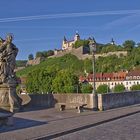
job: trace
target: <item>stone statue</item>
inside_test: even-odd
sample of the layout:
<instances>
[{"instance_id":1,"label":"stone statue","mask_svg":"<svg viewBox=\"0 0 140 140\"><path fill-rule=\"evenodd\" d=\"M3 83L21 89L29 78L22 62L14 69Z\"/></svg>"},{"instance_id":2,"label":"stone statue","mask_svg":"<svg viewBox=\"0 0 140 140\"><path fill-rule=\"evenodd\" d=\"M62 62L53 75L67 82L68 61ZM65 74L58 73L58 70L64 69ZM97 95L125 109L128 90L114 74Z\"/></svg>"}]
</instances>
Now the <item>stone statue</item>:
<instances>
[{"instance_id":1,"label":"stone statue","mask_svg":"<svg viewBox=\"0 0 140 140\"><path fill-rule=\"evenodd\" d=\"M16 62L16 58L18 51L18 50L14 44L12 43L13 37L11 34L9 34L6 36L6 40L2 40L4 39L0 38L0 108L6 108L10 111L13 112L15 108L18 109L20 108L21 101L19 97L17 96L16 91L16 87L18 83L17 80L16 76L14 71Z\"/></svg>"},{"instance_id":2,"label":"stone statue","mask_svg":"<svg viewBox=\"0 0 140 140\"><path fill-rule=\"evenodd\" d=\"M13 37L11 36L13 35L8 34L10 35L7 35L5 42L2 38L0 41L0 83L6 83L11 82L11 79L13 83L14 81L15 75L14 71L16 62L15 59L18 52L18 50L12 42Z\"/></svg>"}]
</instances>

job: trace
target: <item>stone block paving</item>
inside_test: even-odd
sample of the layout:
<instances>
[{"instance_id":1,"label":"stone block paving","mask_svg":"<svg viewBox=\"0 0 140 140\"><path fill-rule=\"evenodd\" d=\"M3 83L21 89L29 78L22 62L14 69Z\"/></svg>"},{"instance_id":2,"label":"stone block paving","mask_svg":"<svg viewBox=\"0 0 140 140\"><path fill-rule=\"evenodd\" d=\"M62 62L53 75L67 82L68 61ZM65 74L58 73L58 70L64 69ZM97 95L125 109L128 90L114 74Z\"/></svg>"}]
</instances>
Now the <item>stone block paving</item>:
<instances>
[{"instance_id":1,"label":"stone block paving","mask_svg":"<svg viewBox=\"0 0 140 140\"><path fill-rule=\"evenodd\" d=\"M9 127L11 126L6 127L6 126L0 128L0 140L20 140L51 139L71 139L73 140L75 136L78 140L78 137L74 135L76 134L75 133L82 136L81 138L86 139L87 135L94 129L96 130L94 134L103 133L104 135L101 137L105 137L104 131L105 129L102 129L102 126L98 131L97 127L100 127L102 124L105 127L106 124L108 128L115 127L115 124L110 123L112 122L114 123L118 120L124 119L127 123L128 121L126 116L133 115L134 114L138 115L140 111L140 105L134 105L132 106L126 107L100 112L90 111L86 111L82 113L77 113L77 110L66 110L62 112L53 108L51 109L47 109L32 111L16 113L14 116L14 126ZM118 130L118 128L121 132L121 127L119 128L120 127L114 129ZM122 125L124 121L120 122L122 123L118 122ZM130 124L134 123L135 122L130 122ZM73 135L73 138L69 137ZM139 125L139 121L138 119L138 123ZM109 129L112 130L113 132L113 129ZM139 118L138 116L137 119ZM115 130L114 131L115 134ZM80 136L79 139L80 140Z\"/></svg>"},{"instance_id":2,"label":"stone block paving","mask_svg":"<svg viewBox=\"0 0 140 140\"><path fill-rule=\"evenodd\" d=\"M63 136L57 137L59 138L54 138L54 140L140 140L140 113L139 113L123 118L109 122L93 127L79 131L69 134L67 134Z\"/></svg>"}]
</instances>

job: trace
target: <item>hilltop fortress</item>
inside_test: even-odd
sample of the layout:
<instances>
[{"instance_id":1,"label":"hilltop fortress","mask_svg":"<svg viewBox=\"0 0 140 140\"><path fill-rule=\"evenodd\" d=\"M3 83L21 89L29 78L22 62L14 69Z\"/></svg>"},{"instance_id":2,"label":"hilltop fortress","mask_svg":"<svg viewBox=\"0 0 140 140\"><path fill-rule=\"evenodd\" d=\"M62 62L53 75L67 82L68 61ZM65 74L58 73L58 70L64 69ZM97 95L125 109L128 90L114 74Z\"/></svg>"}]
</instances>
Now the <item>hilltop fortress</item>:
<instances>
[{"instance_id":1,"label":"hilltop fortress","mask_svg":"<svg viewBox=\"0 0 140 140\"><path fill-rule=\"evenodd\" d=\"M54 51L54 55L47 57L49 58L60 57L70 53L71 54L75 55L78 59L83 60L89 58L87 59L91 59L92 58L92 54L89 50L91 50L91 48L89 48L88 53L87 50L86 52L84 46L79 46L81 47L75 48L74 46L77 41L85 41L81 39L79 34L76 32L72 40L67 40L65 36L64 35L64 40L63 38L61 49L55 49ZM100 57L106 57L111 55L115 55L119 57L123 56L127 56L127 51L118 51L114 52L102 53L96 53L95 55L95 59L98 59ZM32 60L28 60L27 65L36 65L40 63L42 61L46 59L44 58L37 58L39 57L36 58ZM112 39L110 43L108 44L115 45L115 43L113 39ZM87 41L91 39L90 37L88 40L87 38ZM98 43L97 44L98 46Z\"/></svg>"},{"instance_id":2,"label":"hilltop fortress","mask_svg":"<svg viewBox=\"0 0 140 140\"><path fill-rule=\"evenodd\" d=\"M72 50L73 47L76 41L80 40L80 36L76 31L76 33L73 40L69 40L69 42L64 35L64 38L62 42L62 50Z\"/></svg>"},{"instance_id":3,"label":"hilltop fortress","mask_svg":"<svg viewBox=\"0 0 140 140\"><path fill-rule=\"evenodd\" d=\"M87 58L90 59L92 58L92 54L88 53L85 53L84 50L84 46L82 46L78 48L74 48L74 45L76 41L80 41L81 40L80 36L76 31L76 35L75 33L73 40L67 40L65 36L64 37L63 41L62 42L62 46L60 50L56 49L54 51L54 55L49 57L49 58L58 57L65 56L63 55L68 54L70 53L78 57L78 59L82 59L83 60ZM99 54L95 54L95 58L98 59L98 57L106 57L110 55L115 55L119 57L123 55L123 56L127 56L127 51L118 51L116 52L111 52ZM115 43L113 39L112 39L110 43L110 44L115 45ZM88 41L90 39L89 37Z\"/></svg>"}]
</instances>

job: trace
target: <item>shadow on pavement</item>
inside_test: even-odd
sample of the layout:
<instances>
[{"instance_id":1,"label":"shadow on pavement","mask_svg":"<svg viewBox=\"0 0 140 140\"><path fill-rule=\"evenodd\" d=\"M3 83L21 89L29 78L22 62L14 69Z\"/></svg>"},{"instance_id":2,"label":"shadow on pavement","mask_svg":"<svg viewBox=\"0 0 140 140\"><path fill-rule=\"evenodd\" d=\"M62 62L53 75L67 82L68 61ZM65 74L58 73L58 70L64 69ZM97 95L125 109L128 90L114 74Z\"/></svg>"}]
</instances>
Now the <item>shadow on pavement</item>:
<instances>
[{"instance_id":1,"label":"shadow on pavement","mask_svg":"<svg viewBox=\"0 0 140 140\"><path fill-rule=\"evenodd\" d=\"M34 120L26 119L21 118L13 117L14 121L14 125L12 126L4 126L0 127L0 133L4 133L5 132L17 130L27 128L41 125L46 124L47 124L47 122L43 122Z\"/></svg>"}]
</instances>

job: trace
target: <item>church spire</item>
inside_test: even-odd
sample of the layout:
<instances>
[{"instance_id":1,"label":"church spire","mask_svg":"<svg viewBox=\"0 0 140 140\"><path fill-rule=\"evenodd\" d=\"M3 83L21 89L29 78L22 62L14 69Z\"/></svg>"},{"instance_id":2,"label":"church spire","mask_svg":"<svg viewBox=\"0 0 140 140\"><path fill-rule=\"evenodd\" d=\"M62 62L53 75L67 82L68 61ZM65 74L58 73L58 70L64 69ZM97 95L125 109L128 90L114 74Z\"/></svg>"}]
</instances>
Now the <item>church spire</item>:
<instances>
[{"instance_id":1,"label":"church spire","mask_svg":"<svg viewBox=\"0 0 140 140\"><path fill-rule=\"evenodd\" d=\"M115 45L115 42L113 38L111 40L111 44L114 45Z\"/></svg>"},{"instance_id":2,"label":"church spire","mask_svg":"<svg viewBox=\"0 0 140 140\"><path fill-rule=\"evenodd\" d=\"M65 41L66 43L67 40L65 36L64 37L63 41Z\"/></svg>"}]
</instances>

